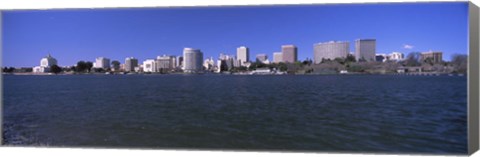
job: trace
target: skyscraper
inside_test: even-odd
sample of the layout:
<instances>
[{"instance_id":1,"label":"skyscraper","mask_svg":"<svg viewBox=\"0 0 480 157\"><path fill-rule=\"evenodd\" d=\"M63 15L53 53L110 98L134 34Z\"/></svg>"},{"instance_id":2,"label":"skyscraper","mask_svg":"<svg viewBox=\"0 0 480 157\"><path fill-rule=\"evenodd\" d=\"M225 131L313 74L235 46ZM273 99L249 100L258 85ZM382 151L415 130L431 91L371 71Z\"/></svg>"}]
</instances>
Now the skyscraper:
<instances>
[{"instance_id":1,"label":"skyscraper","mask_svg":"<svg viewBox=\"0 0 480 157\"><path fill-rule=\"evenodd\" d=\"M96 57L95 66L94 68L99 68L106 69L110 68L110 59L103 57L98 57L97 59Z\"/></svg>"},{"instance_id":2,"label":"skyscraper","mask_svg":"<svg viewBox=\"0 0 480 157\"><path fill-rule=\"evenodd\" d=\"M283 56L282 52L274 52L273 55L273 63L278 63L283 62Z\"/></svg>"},{"instance_id":3,"label":"skyscraper","mask_svg":"<svg viewBox=\"0 0 480 157\"><path fill-rule=\"evenodd\" d=\"M184 58L184 72L189 73L194 73L201 72L203 68L202 61L203 63L203 53L198 49L188 48L184 48L183 56Z\"/></svg>"},{"instance_id":4,"label":"skyscraper","mask_svg":"<svg viewBox=\"0 0 480 157\"><path fill-rule=\"evenodd\" d=\"M137 59L133 57L129 57L125 59L125 64L124 66L125 72L133 72L135 71L135 67L139 66L138 65L138 59Z\"/></svg>"},{"instance_id":5,"label":"skyscraper","mask_svg":"<svg viewBox=\"0 0 480 157\"><path fill-rule=\"evenodd\" d=\"M249 49L247 47L243 46L239 47L237 49L237 59L240 60L242 66L245 65L246 62L249 62Z\"/></svg>"},{"instance_id":6,"label":"skyscraper","mask_svg":"<svg viewBox=\"0 0 480 157\"><path fill-rule=\"evenodd\" d=\"M336 58L346 58L349 53L350 48L349 46L349 42L335 41L331 41L327 42L314 44L314 63L317 64L321 63L323 59L328 59L333 60Z\"/></svg>"},{"instance_id":7,"label":"skyscraper","mask_svg":"<svg viewBox=\"0 0 480 157\"><path fill-rule=\"evenodd\" d=\"M355 42L355 57L357 61L365 60L366 61L375 61L376 51L376 39L357 39Z\"/></svg>"},{"instance_id":8,"label":"skyscraper","mask_svg":"<svg viewBox=\"0 0 480 157\"><path fill-rule=\"evenodd\" d=\"M282 58L283 62L288 63L293 63L297 61L297 47L293 45L283 45L282 48L282 55L283 53Z\"/></svg>"}]
</instances>

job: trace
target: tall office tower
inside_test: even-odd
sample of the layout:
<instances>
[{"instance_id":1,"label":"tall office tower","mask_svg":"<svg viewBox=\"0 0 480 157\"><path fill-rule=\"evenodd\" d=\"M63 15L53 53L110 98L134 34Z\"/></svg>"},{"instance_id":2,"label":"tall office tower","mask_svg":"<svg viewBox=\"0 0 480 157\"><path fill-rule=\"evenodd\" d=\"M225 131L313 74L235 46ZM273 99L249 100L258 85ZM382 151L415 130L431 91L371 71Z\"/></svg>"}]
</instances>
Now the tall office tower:
<instances>
[{"instance_id":1,"label":"tall office tower","mask_svg":"<svg viewBox=\"0 0 480 157\"><path fill-rule=\"evenodd\" d=\"M429 60L432 60L429 62L435 63L439 63L443 62L443 53L441 52L430 51L426 52L422 52L421 54L421 58L420 58L422 62Z\"/></svg>"},{"instance_id":2,"label":"tall office tower","mask_svg":"<svg viewBox=\"0 0 480 157\"><path fill-rule=\"evenodd\" d=\"M202 66L203 60L203 53L198 49L188 48L184 48L183 56L184 58L184 72L189 73L194 73L201 72L203 68L203 64Z\"/></svg>"},{"instance_id":3,"label":"tall office tower","mask_svg":"<svg viewBox=\"0 0 480 157\"><path fill-rule=\"evenodd\" d=\"M249 48L248 48L244 46L240 46L242 47L238 47L237 50L237 59L240 60L242 66L244 66L246 62L249 62Z\"/></svg>"},{"instance_id":4,"label":"tall office tower","mask_svg":"<svg viewBox=\"0 0 480 157\"><path fill-rule=\"evenodd\" d=\"M273 55L273 63L278 63L283 62L283 56L282 52L274 52Z\"/></svg>"},{"instance_id":5,"label":"tall office tower","mask_svg":"<svg viewBox=\"0 0 480 157\"><path fill-rule=\"evenodd\" d=\"M283 54L282 58L283 62L288 63L293 63L297 61L297 47L293 45L283 45L282 48L282 54Z\"/></svg>"},{"instance_id":6,"label":"tall office tower","mask_svg":"<svg viewBox=\"0 0 480 157\"><path fill-rule=\"evenodd\" d=\"M346 58L349 53L349 42L335 41L328 41L330 42L326 42L314 44L314 64L318 64L322 62L322 60L326 60L328 59L333 60L336 58Z\"/></svg>"},{"instance_id":7,"label":"tall office tower","mask_svg":"<svg viewBox=\"0 0 480 157\"><path fill-rule=\"evenodd\" d=\"M106 69L110 68L110 59L102 57L100 57L96 58L94 69L95 68L101 68Z\"/></svg>"},{"instance_id":8,"label":"tall office tower","mask_svg":"<svg viewBox=\"0 0 480 157\"><path fill-rule=\"evenodd\" d=\"M125 72L133 72L135 71L135 67L139 66L138 65L138 59L137 59L133 57L129 57L125 59L125 61L124 68Z\"/></svg>"},{"instance_id":9,"label":"tall office tower","mask_svg":"<svg viewBox=\"0 0 480 157\"><path fill-rule=\"evenodd\" d=\"M355 42L355 57L357 61L362 61L360 60L369 61L375 61L376 51L376 39L357 39Z\"/></svg>"}]
</instances>

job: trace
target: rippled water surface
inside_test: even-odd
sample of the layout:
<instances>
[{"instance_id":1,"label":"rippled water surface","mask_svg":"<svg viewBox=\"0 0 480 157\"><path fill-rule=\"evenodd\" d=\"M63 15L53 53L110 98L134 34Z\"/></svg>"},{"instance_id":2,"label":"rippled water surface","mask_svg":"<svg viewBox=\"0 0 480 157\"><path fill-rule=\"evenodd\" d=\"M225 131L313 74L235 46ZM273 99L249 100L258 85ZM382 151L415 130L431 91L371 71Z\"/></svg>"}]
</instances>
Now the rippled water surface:
<instances>
[{"instance_id":1,"label":"rippled water surface","mask_svg":"<svg viewBox=\"0 0 480 157\"><path fill-rule=\"evenodd\" d=\"M3 75L3 141L7 145L48 146L158 148L270 150L358 152L415 153L467 153L467 122L466 118L467 92L467 78L458 76L411 76L377 75L281 76L188 75L81 75L59 76L23 76Z\"/></svg>"}]
</instances>

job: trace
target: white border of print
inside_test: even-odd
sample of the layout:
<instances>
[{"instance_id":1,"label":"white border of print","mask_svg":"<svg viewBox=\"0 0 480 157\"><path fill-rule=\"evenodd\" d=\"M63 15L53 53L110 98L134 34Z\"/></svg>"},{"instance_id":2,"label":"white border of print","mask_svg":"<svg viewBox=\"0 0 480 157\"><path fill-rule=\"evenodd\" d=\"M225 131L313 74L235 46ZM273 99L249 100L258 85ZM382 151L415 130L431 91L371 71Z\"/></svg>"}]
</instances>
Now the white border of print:
<instances>
[{"instance_id":1,"label":"white border of print","mask_svg":"<svg viewBox=\"0 0 480 157\"><path fill-rule=\"evenodd\" d=\"M310 4L315 3L319 4L336 3L367 3L390 2L428 2L428 0L285 0L281 1L271 0L221 0L204 0L200 1L196 0L181 0L169 1L147 0L40 0L2 0L0 3L0 10L21 9L41 9L64 8L101 8L134 7L150 7L173 6L207 6L230 5L249 5L282 4ZM244 156L303 156L329 156L334 157L355 156L359 157L404 156L414 157L415 156L421 156L426 157L426 155L399 155L369 154L351 154L329 153L302 153L268 152L249 152L221 151L169 150L143 150L121 149L95 149L73 148L46 148L0 147L0 153L3 156L62 156L84 157L85 156L117 156L121 157L126 156L189 156L227 156L231 157ZM478 6L480 6L480 0L470 0ZM471 156L480 157L480 153L478 152ZM436 2L447 1L450 0L432 0Z\"/></svg>"}]
</instances>

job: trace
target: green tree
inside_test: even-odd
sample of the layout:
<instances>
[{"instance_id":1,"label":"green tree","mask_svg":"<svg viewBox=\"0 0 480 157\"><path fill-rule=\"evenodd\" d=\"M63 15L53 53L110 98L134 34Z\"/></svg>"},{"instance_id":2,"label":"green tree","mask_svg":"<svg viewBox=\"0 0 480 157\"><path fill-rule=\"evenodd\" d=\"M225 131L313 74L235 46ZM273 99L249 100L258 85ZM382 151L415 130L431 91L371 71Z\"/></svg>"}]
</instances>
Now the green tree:
<instances>
[{"instance_id":1,"label":"green tree","mask_svg":"<svg viewBox=\"0 0 480 157\"><path fill-rule=\"evenodd\" d=\"M93 66L93 63L89 61L86 62L87 67L87 71L90 72Z\"/></svg>"},{"instance_id":2,"label":"green tree","mask_svg":"<svg viewBox=\"0 0 480 157\"><path fill-rule=\"evenodd\" d=\"M343 65L345 64L345 59L337 57L337 58L334 59L334 61Z\"/></svg>"},{"instance_id":3,"label":"green tree","mask_svg":"<svg viewBox=\"0 0 480 157\"><path fill-rule=\"evenodd\" d=\"M354 55L350 54L348 54L345 60L347 62L355 62L356 60Z\"/></svg>"},{"instance_id":4,"label":"green tree","mask_svg":"<svg viewBox=\"0 0 480 157\"><path fill-rule=\"evenodd\" d=\"M421 53L419 52L412 52L408 54L406 58L403 62L403 65L408 66L418 66L420 65L420 61Z\"/></svg>"},{"instance_id":5,"label":"green tree","mask_svg":"<svg viewBox=\"0 0 480 157\"><path fill-rule=\"evenodd\" d=\"M77 64L74 69L76 72L85 72L86 68L87 70L87 66L86 62L82 61L78 61L80 62L77 62Z\"/></svg>"},{"instance_id":6,"label":"green tree","mask_svg":"<svg viewBox=\"0 0 480 157\"><path fill-rule=\"evenodd\" d=\"M57 65L52 65L50 68L51 72L57 74L61 72L62 70L62 68Z\"/></svg>"},{"instance_id":7,"label":"green tree","mask_svg":"<svg viewBox=\"0 0 480 157\"><path fill-rule=\"evenodd\" d=\"M367 60L363 57L362 56L359 60L359 62L366 62Z\"/></svg>"},{"instance_id":8,"label":"green tree","mask_svg":"<svg viewBox=\"0 0 480 157\"><path fill-rule=\"evenodd\" d=\"M118 71L120 68L120 62L116 60L113 60L111 63L113 71Z\"/></svg>"},{"instance_id":9,"label":"green tree","mask_svg":"<svg viewBox=\"0 0 480 157\"><path fill-rule=\"evenodd\" d=\"M282 62L278 64L278 69L283 72L288 70L287 64Z\"/></svg>"},{"instance_id":10,"label":"green tree","mask_svg":"<svg viewBox=\"0 0 480 157\"><path fill-rule=\"evenodd\" d=\"M468 61L468 55L460 54L454 54L452 57L452 59L451 64L454 70L454 72L461 73L467 73Z\"/></svg>"}]
</instances>

